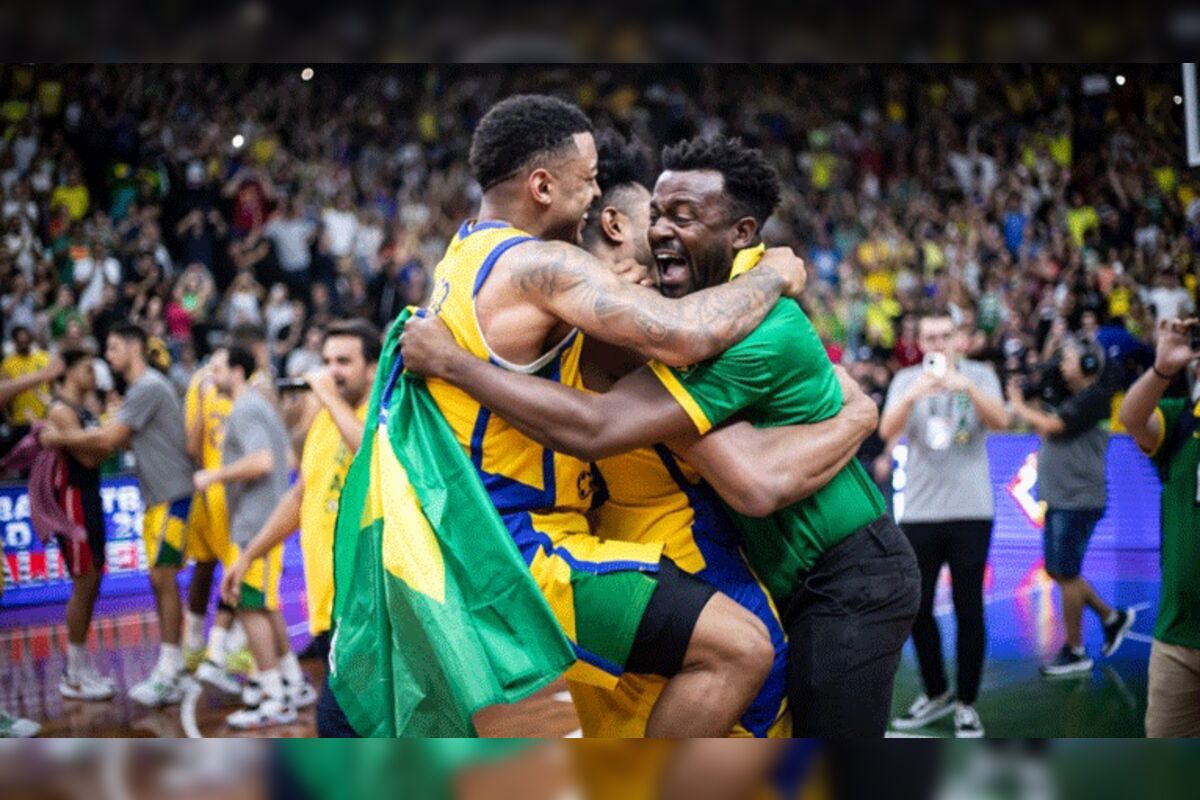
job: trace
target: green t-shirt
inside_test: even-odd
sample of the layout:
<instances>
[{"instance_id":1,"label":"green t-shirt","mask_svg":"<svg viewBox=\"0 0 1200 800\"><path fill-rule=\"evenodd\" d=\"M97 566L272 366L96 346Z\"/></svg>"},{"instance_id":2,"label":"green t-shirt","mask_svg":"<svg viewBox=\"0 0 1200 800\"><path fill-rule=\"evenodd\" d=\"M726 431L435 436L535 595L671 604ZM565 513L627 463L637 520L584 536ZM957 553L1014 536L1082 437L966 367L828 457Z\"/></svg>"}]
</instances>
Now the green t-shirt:
<instances>
[{"instance_id":1,"label":"green t-shirt","mask_svg":"<svg viewBox=\"0 0 1200 800\"><path fill-rule=\"evenodd\" d=\"M1163 481L1161 504L1161 585L1159 610L1153 637L1165 643L1200 649L1200 520L1200 506L1197 502L1197 470L1200 463L1200 426L1196 427L1188 438L1176 447L1177 431L1190 403L1182 398L1163 399L1157 407L1163 436L1151 457ZM1200 402L1190 412L1200 418Z\"/></svg>"},{"instance_id":2,"label":"green t-shirt","mask_svg":"<svg viewBox=\"0 0 1200 800\"><path fill-rule=\"evenodd\" d=\"M738 413L759 428L820 422L836 416L844 402L833 366L810 321L795 301L783 298L749 336L714 359L682 370L651 363L654 373L691 418L701 434ZM824 553L852 533L880 517L886 512L885 500L856 458L815 494L765 518L750 518L729 510L743 532L751 563L780 604L791 597L802 577Z\"/></svg>"}]
</instances>

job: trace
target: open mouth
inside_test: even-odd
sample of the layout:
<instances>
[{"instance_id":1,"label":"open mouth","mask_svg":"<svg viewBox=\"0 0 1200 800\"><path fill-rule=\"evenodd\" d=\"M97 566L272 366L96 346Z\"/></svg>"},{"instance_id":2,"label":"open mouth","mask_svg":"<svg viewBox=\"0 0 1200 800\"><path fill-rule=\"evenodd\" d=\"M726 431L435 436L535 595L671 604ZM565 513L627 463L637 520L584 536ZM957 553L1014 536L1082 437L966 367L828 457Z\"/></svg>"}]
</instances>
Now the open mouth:
<instances>
[{"instance_id":1,"label":"open mouth","mask_svg":"<svg viewBox=\"0 0 1200 800\"><path fill-rule=\"evenodd\" d=\"M689 262L685 257L674 251L659 251L654 254L663 285L679 285L687 281L689 274Z\"/></svg>"}]
</instances>

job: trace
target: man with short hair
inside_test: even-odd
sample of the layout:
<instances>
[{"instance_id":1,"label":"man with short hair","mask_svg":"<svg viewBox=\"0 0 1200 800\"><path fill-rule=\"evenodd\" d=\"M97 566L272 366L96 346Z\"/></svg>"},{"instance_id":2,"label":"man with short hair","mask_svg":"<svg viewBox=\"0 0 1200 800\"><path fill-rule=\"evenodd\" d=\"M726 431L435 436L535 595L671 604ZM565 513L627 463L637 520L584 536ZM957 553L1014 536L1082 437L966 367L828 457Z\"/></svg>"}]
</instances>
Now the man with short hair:
<instances>
[{"instance_id":1,"label":"man with short hair","mask_svg":"<svg viewBox=\"0 0 1200 800\"><path fill-rule=\"evenodd\" d=\"M0 379L11 380L41 373L50 365L50 356L45 351L35 347L32 332L25 326L15 326L11 332L15 350L0 362ZM32 424L45 418L51 395L49 383L43 381L18 393L5 404L8 422L14 430L13 437L14 442L27 432Z\"/></svg>"},{"instance_id":2,"label":"man with short hair","mask_svg":"<svg viewBox=\"0 0 1200 800\"><path fill-rule=\"evenodd\" d=\"M1183 373L1187 373L1191 389L1197 384L1200 351L1192 346L1200 320L1165 320L1159 324L1155 363L1132 385L1119 411L1120 420L1155 465L1163 482L1161 501L1161 589L1149 665L1148 704L1145 721L1146 735L1153 738L1200 737L1200 529L1200 405L1187 397L1163 397L1168 387Z\"/></svg>"},{"instance_id":3,"label":"man with short hair","mask_svg":"<svg viewBox=\"0 0 1200 800\"><path fill-rule=\"evenodd\" d=\"M755 464L744 466L727 487L717 486L741 529L750 561L775 600L789 634L788 691L796 735L883 736L893 678L917 603L918 581L910 547L884 514L884 502L850 449L805 491L762 492ZM605 394L591 394L504 373L461 353L438 320L410 320L401 343L407 368L442 377L535 438L579 459L596 460L665 442L676 452L708 477L715 462L737 457L708 431L739 414L759 429L827 422L843 408L839 379L808 319L792 300L780 300L749 335L712 359L678 369L655 361L622 377ZM662 294L691 299L761 269L761 227L779 200L779 179L762 154L736 139L691 140L664 150L664 171L656 183L650 209L649 242L657 263ZM862 591L868 573L871 591Z\"/></svg>"},{"instance_id":4,"label":"man with short hair","mask_svg":"<svg viewBox=\"0 0 1200 800\"><path fill-rule=\"evenodd\" d=\"M1099 616L1104 632L1103 656L1108 657L1116 652L1137 616L1134 608L1115 609L1105 602L1081 573L1088 542L1105 511L1108 431L1100 425L1111 417L1112 391L1103 383L1104 355L1095 344L1072 338L1062 347L1058 368L1070 395L1054 409L1047 411L1030 405L1017 378L1010 379L1007 393L1012 414L1026 423L1042 438L1038 456L1038 497L1046 506L1044 524L1044 569L1060 587L1066 641L1054 658L1042 666L1041 673L1047 677L1090 673L1093 663L1083 647L1081 625L1085 604Z\"/></svg>"},{"instance_id":5,"label":"man with short hair","mask_svg":"<svg viewBox=\"0 0 1200 800\"><path fill-rule=\"evenodd\" d=\"M200 470L194 474L195 491L204 492L214 485L224 485L229 512L231 557L246 545L265 521L288 486L288 435L274 409L249 383L258 366L253 352L241 345L232 345L225 350L227 356L214 364L212 379L218 391L234 401L225 427L221 466L214 470ZM297 706L311 704L316 698L304 678L287 637L286 628L272 618L279 616L279 585L282 569L282 548L280 544L252 563L242 576L236 614L243 625L258 671L243 696L246 707L226 717L229 725L236 729L249 729L294 722Z\"/></svg>"},{"instance_id":6,"label":"man with short hair","mask_svg":"<svg viewBox=\"0 0 1200 800\"><path fill-rule=\"evenodd\" d=\"M179 702L183 694L181 678L185 665L180 645L182 614L177 578L186 551L188 518L192 499L191 466L186 454L186 435L181 404L168 379L147 364L147 335L139 326L127 322L114 327L107 335L106 358L114 373L121 374L127 385L125 400L115 418L97 429L69 431L49 428L40 435L43 446L94 451L106 455L131 445L136 461L136 472L144 506L143 540L156 602L162 641L158 661L148 678L131 689L130 697L140 704L153 707Z\"/></svg>"},{"instance_id":7,"label":"man with short hair","mask_svg":"<svg viewBox=\"0 0 1200 800\"><path fill-rule=\"evenodd\" d=\"M925 688L906 713L892 721L897 730L912 730L954 714L956 736L973 739L983 735L983 725L974 707L981 681L985 649L983 581L991 538L994 509L985 437L988 430L1002 430L1009 424L998 379L990 366L962 358L967 340L946 312L928 314L918 322L918 344L928 362L899 371L890 385L878 432L886 442L905 434L908 442L904 504L897 517L916 554L921 573L921 604L911 632ZM932 608L941 565L949 563L957 628L957 699L946 682L940 635Z\"/></svg>"},{"instance_id":8,"label":"man with short hair","mask_svg":"<svg viewBox=\"0 0 1200 800\"><path fill-rule=\"evenodd\" d=\"M87 636L106 560L106 530L100 491L100 465L108 455L103 450L78 446L64 448L63 458L55 476L55 493L68 519L83 528L86 537L80 541L59 533L58 543L66 568L72 579L72 590L66 611L67 637L67 666L58 689L64 698L82 700L107 700L114 696L114 685L110 679L98 673L89 662L87 651ZM99 421L85 405L96 385L92 354L81 350L69 350L60 354L64 367L62 380L47 414L47 423L65 431L76 431L99 427Z\"/></svg>"}]
</instances>

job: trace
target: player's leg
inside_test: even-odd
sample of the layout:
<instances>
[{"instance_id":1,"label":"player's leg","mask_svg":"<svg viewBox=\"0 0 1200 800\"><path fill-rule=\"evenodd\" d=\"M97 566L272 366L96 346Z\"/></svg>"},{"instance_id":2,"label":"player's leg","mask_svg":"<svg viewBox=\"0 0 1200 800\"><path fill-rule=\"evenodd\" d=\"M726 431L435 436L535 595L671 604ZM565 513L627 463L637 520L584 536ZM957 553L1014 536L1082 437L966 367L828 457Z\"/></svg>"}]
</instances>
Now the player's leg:
<instances>
[{"instance_id":1,"label":"player's leg","mask_svg":"<svg viewBox=\"0 0 1200 800\"><path fill-rule=\"evenodd\" d=\"M647 722L646 736L671 738L727 735L760 691L772 668L775 652L765 625L746 609L700 580L681 571L665 558L659 573L659 583L643 617L626 664L627 671L662 675L668 679Z\"/></svg>"},{"instance_id":2,"label":"player's leg","mask_svg":"<svg viewBox=\"0 0 1200 800\"><path fill-rule=\"evenodd\" d=\"M101 574L88 560L87 564L72 568L72 592L66 608L67 644L67 668L59 685L60 693L70 699L95 700L108 700L114 695L114 685L94 672L90 664L87 652L87 638L94 607L100 590ZM76 573L81 568L87 570Z\"/></svg>"},{"instance_id":3,"label":"player's leg","mask_svg":"<svg viewBox=\"0 0 1200 800\"><path fill-rule=\"evenodd\" d=\"M313 705L318 699L317 691L307 679L300 664L298 657L292 649L286 622L282 614L277 610L271 613L272 630L279 659L279 668L290 705L298 709Z\"/></svg>"},{"instance_id":4,"label":"player's leg","mask_svg":"<svg viewBox=\"0 0 1200 800\"><path fill-rule=\"evenodd\" d=\"M247 704L245 708L230 715L226 720L230 726L240 730L293 722L296 717L296 711L288 696L280 666L281 646L275 618L279 616L279 579L282 567L282 547L277 547L270 554L252 563L243 581L238 613L238 618L245 630L249 646L258 670L243 697ZM286 643L286 627L282 635Z\"/></svg>"},{"instance_id":5,"label":"player's leg","mask_svg":"<svg viewBox=\"0 0 1200 800\"><path fill-rule=\"evenodd\" d=\"M186 522L190 507L190 497L177 501L155 505L144 510L143 534L160 631L161 642L158 660L149 677L132 688L130 694L135 701L152 707L181 701L183 693L180 680L185 667L181 646L183 608L178 585L178 577L186 547Z\"/></svg>"}]
</instances>

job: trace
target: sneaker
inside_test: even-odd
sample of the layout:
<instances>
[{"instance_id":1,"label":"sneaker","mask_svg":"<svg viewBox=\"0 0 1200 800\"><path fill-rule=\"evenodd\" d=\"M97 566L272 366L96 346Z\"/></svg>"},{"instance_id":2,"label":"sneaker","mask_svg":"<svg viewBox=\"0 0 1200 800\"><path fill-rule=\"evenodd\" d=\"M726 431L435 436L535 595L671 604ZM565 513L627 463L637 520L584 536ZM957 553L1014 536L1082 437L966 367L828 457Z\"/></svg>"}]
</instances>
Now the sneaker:
<instances>
[{"instance_id":1,"label":"sneaker","mask_svg":"<svg viewBox=\"0 0 1200 800\"><path fill-rule=\"evenodd\" d=\"M1118 611L1116 620L1109 624L1103 626L1104 634L1104 645L1102 651L1103 656L1107 658L1113 655L1121 645L1124 639L1135 621L1137 612L1132 608L1127 608Z\"/></svg>"},{"instance_id":2,"label":"sneaker","mask_svg":"<svg viewBox=\"0 0 1200 800\"><path fill-rule=\"evenodd\" d=\"M252 678L241 688L241 700L244 706L249 707L255 707L263 702L265 695L260 685L257 680Z\"/></svg>"},{"instance_id":3,"label":"sneaker","mask_svg":"<svg viewBox=\"0 0 1200 800\"><path fill-rule=\"evenodd\" d=\"M141 705L153 708L178 703L182 701L184 693L183 687L178 675L169 675L161 674L155 669L148 678L134 686L129 693L130 698Z\"/></svg>"},{"instance_id":4,"label":"sneaker","mask_svg":"<svg viewBox=\"0 0 1200 800\"><path fill-rule=\"evenodd\" d=\"M0 738L29 738L37 736L41 729L39 724L31 720L18 717L0 709Z\"/></svg>"},{"instance_id":5,"label":"sneaker","mask_svg":"<svg viewBox=\"0 0 1200 800\"><path fill-rule=\"evenodd\" d=\"M1050 677L1086 674L1091 672L1094 662L1085 653L1081 655L1074 652L1070 646L1064 644L1060 650L1053 659L1042 666L1040 670L1043 676Z\"/></svg>"},{"instance_id":6,"label":"sneaker","mask_svg":"<svg viewBox=\"0 0 1200 800\"><path fill-rule=\"evenodd\" d=\"M242 685L227 671L211 660L206 659L197 666L195 673L197 679L225 694L237 696L242 693Z\"/></svg>"},{"instance_id":7,"label":"sneaker","mask_svg":"<svg viewBox=\"0 0 1200 800\"><path fill-rule=\"evenodd\" d=\"M185 667L188 672L195 672L199 667L202 662L206 660L207 652L205 644L195 647L184 646L183 653Z\"/></svg>"},{"instance_id":8,"label":"sneaker","mask_svg":"<svg viewBox=\"0 0 1200 800\"><path fill-rule=\"evenodd\" d=\"M297 709L306 708L316 703L318 698L318 692L307 679L303 677L297 686L284 679L284 692L290 705Z\"/></svg>"},{"instance_id":9,"label":"sneaker","mask_svg":"<svg viewBox=\"0 0 1200 800\"><path fill-rule=\"evenodd\" d=\"M115 688L111 681L89 669L85 669L74 673L66 672L60 680L59 685L60 694L65 698L74 700L97 701L110 700L115 694Z\"/></svg>"},{"instance_id":10,"label":"sneaker","mask_svg":"<svg viewBox=\"0 0 1200 800\"><path fill-rule=\"evenodd\" d=\"M229 715L226 720L231 729L246 730L276 725L289 724L296 722L297 716L294 708L282 701L272 698L266 698L256 706L244 708Z\"/></svg>"},{"instance_id":11,"label":"sneaker","mask_svg":"<svg viewBox=\"0 0 1200 800\"><path fill-rule=\"evenodd\" d=\"M892 727L900 731L912 730L924 727L951 714L954 710L953 694L949 690L934 698L930 698L923 693L915 700L906 713L892 720Z\"/></svg>"},{"instance_id":12,"label":"sneaker","mask_svg":"<svg viewBox=\"0 0 1200 800\"><path fill-rule=\"evenodd\" d=\"M975 739L984 737L985 733L980 717L974 707L958 703L954 709L955 738Z\"/></svg>"},{"instance_id":13,"label":"sneaker","mask_svg":"<svg viewBox=\"0 0 1200 800\"><path fill-rule=\"evenodd\" d=\"M225 669L230 673L237 675L248 676L255 671L255 666L253 657L248 647L243 646L229 652L226 657L225 662Z\"/></svg>"}]
</instances>

